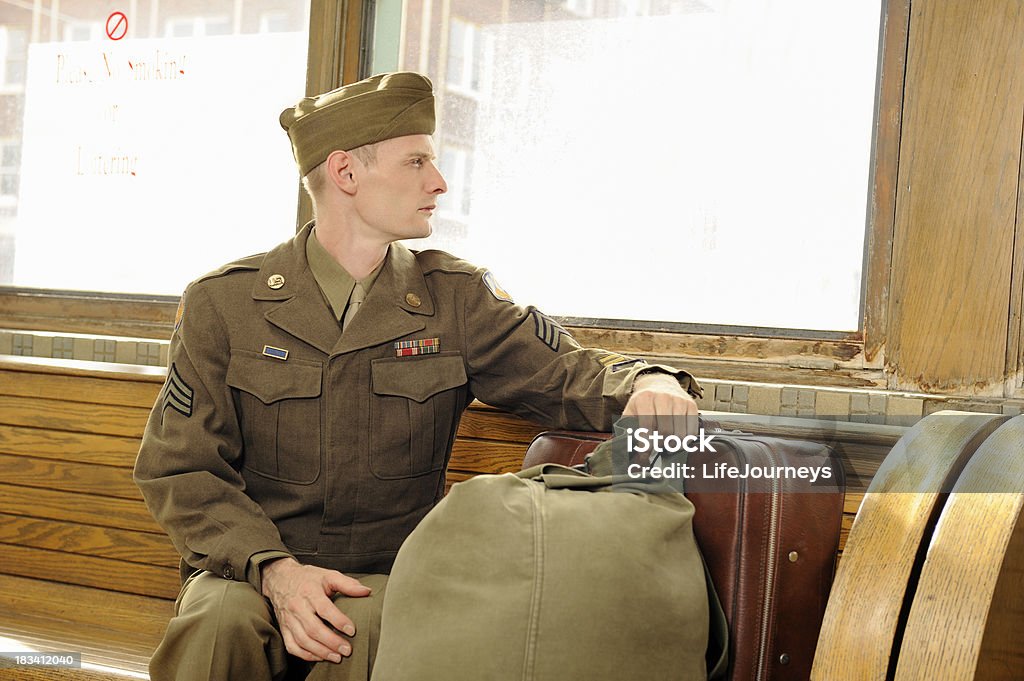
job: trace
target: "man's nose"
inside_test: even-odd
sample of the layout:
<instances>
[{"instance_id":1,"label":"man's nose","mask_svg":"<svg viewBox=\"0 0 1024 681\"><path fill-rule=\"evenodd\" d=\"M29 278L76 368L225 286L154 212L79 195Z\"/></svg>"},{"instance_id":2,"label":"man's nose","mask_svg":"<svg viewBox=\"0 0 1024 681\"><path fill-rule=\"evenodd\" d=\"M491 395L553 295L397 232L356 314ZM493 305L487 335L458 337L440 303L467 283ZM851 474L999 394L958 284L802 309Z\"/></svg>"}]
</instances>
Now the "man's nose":
<instances>
[{"instance_id":1,"label":"man's nose","mask_svg":"<svg viewBox=\"0 0 1024 681\"><path fill-rule=\"evenodd\" d=\"M434 194L442 194L446 193L448 188L445 180L439 169L438 170L435 165L434 172L434 177L431 179L429 193Z\"/></svg>"}]
</instances>

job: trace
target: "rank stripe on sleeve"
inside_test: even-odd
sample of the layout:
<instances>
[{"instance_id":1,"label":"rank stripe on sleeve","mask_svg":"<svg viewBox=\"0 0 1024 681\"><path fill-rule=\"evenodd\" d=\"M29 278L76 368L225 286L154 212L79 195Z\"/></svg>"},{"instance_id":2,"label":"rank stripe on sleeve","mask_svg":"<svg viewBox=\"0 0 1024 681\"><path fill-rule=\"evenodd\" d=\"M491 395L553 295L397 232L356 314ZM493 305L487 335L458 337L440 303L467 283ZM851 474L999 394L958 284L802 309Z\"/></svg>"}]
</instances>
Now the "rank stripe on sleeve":
<instances>
[{"instance_id":1,"label":"rank stripe on sleeve","mask_svg":"<svg viewBox=\"0 0 1024 681\"><path fill-rule=\"evenodd\" d=\"M646 361L641 359L628 357L617 353L605 351L606 352L597 358L598 363L614 372L624 369L637 364L646 364Z\"/></svg>"},{"instance_id":2,"label":"rank stripe on sleeve","mask_svg":"<svg viewBox=\"0 0 1024 681\"><path fill-rule=\"evenodd\" d=\"M186 417L191 417L193 410L194 391L180 375L175 365L172 363L167 382L162 391L162 403L161 418L166 410L170 408L180 413Z\"/></svg>"},{"instance_id":3,"label":"rank stripe on sleeve","mask_svg":"<svg viewBox=\"0 0 1024 681\"><path fill-rule=\"evenodd\" d=\"M606 352L597 359L598 363L606 367L610 367L620 363L630 361L632 359L620 354L611 352Z\"/></svg>"},{"instance_id":4,"label":"rank stripe on sleeve","mask_svg":"<svg viewBox=\"0 0 1024 681\"><path fill-rule=\"evenodd\" d=\"M538 338L553 351L558 351L562 335L570 335L560 324L553 319L536 310L531 312L535 322L535 332Z\"/></svg>"}]
</instances>

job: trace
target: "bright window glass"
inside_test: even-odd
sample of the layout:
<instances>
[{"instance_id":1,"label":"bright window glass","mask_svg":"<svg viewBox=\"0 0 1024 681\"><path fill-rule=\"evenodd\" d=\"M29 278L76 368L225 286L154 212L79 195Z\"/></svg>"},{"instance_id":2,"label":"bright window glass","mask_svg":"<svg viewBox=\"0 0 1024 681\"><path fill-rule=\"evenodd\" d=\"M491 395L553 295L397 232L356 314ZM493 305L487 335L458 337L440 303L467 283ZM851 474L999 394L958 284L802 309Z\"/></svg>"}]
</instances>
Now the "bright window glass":
<instances>
[{"instance_id":1,"label":"bright window glass","mask_svg":"<svg viewBox=\"0 0 1024 681\"><path fill-rule=\"evenodd\" d=\"M88 0L61 0L58 13L40 3L9 3L0 9L0 55L4 56L0 109L0 284L34 288L177 295L188 281L228 260L272 247L294 231L297 175L286 135L277 122L280 112L303 96L309 20L308 0L211 0L200 4L178 0L128 4Z\"/></svg>"},{"instance_id":2,"label":"bright window glass","mask_svg":"<svg viewBox=\"0 0 1024 681\"><path fill-rule=\"evenodd\" d=\"M413 246L443 248L490 267L513 295L560 316L842 331L858 329L879 39L880 1L778 0L461 1L379 0L373 70L408 69L428 74L436 84L439 124L435 142L450 184L465 183L442 199L433 237Z\"/></svg>"}]
</instances>

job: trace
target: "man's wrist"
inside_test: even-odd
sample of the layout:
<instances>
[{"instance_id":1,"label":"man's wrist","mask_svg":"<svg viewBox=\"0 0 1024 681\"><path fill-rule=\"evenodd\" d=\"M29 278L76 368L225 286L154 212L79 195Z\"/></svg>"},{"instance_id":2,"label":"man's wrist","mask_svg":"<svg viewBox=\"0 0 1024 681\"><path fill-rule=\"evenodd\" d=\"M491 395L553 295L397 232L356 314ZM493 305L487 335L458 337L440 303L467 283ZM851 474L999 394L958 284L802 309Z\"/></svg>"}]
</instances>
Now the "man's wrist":
<instances>
[{"instance_id":1,"label":"man's wrist","mask_svg":"<svg viewBox=\"0 0 1024 681\"><path fill-rule=\"evenodd\" d=\"M260 564L259 569L263 595L269 597L270 587L275 577L291 567L300 565L296 559L290 556L274 557Z\"/></svg>"},{"instance_id":2,"label":"man's wrist","mask_svg":"<svg viewBox=\"0 0 1024 681\"><path fill-rule=\"evenodd\" d=\"M685 393L686 391L675 376L669 373L656 369L648 369L640 372L634 377L633 388L632 392L653 387L666 388L673 388L677 389L681 392Z\"/></svg>"}]
</instances>

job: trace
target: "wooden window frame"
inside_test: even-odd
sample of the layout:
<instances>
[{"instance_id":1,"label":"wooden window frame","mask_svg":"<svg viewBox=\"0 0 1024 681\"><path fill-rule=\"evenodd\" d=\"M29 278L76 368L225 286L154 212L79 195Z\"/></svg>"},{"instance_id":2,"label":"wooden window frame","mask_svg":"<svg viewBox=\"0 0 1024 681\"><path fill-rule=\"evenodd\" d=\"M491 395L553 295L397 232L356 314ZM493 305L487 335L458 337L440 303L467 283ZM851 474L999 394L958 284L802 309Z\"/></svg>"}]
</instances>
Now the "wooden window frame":
<instances>
[{"instance_id":1,"label":"wooden window frame","mask_svg":"<svg viewBox=\"0 0 1024 681\"><path fill-rule=\"evenodd\" d=\"M593 345L686 366L699 375L712 378L851 387L886 388L885 354L900 139L911 0L890 0L883 5L877 95L864 257L860 331L849 333L674 324L628 323L568 318L564 321L584 345ZM93 293L0 287L0 325L8 328L166 339L170 334L178 301L176 297ZM372 37L372 0L311 0L306 93L322 92L365 76ZM296 230L312 217L311 203L299 187Z\"/></svg>"}]
</instances>

